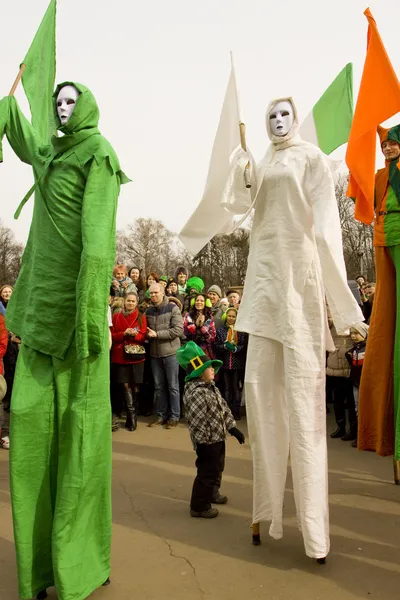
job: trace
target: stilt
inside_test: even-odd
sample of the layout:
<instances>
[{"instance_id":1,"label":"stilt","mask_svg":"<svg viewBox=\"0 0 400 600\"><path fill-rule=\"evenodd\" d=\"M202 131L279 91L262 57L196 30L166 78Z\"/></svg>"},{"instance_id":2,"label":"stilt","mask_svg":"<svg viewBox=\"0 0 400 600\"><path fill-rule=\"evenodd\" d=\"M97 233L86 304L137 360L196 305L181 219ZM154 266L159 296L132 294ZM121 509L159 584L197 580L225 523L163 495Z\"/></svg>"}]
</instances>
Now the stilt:
<instances>
[{"instance_id":1,"label":"stilt","mask_svg":"<svg viewBox=\"0 0 400 600\"><path fill-rule=\"evenodd\" d=\"M316 558L317 564L321 565L325 565L326 563L326 557L317 559Z\"/></svg>"},{"instance_id":2,"label":"stilt","mask_svg":"<svg viewBox=\"0 0 400 600\"><path fill-rule=\"evenodd\" d=\"M400 460L396 460L394 457L393 461L394 475L394 479L395 485L400 485Z\"/></svg>"},{"instance_id":3,"label":"stilt","mask_svg":"<svg viewBox=\"0 0 400 600\"><path fill-rule=\"evenodd\" d=\"M253 523L252 526L252 544L257 546L261 544L260 533L260 524L258 523Z\"/></svg>"}]
</instances>

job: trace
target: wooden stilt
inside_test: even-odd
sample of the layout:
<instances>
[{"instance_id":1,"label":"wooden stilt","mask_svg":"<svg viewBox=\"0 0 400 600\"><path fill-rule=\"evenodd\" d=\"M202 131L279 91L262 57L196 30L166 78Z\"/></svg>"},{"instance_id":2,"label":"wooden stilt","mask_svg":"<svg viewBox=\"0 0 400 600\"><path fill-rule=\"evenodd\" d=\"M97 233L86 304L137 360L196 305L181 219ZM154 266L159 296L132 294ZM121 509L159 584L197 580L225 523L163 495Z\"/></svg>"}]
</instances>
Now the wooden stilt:
<instances>
[{"instance_id":1,"label":"wooden stilt","mask_svg":"<svg viewBox=\"0 0 400 600\"><path fill-rule=\"evenodd\" d=\"M395 486L396 485L400 485L400 460L396 460L394 457L393 461L394 477Z\"/></svg>"},{"instance_id":2,"label":"wooden stilt","mask_svg":"<svg viewBox=\"0 0 400 600\"><path fill-rule=\"evenodd\" d=\"M261 544L260 533L260 524L258 523L253 523L252 526L252 544L257 546Z\"/></svg>"}]
</instances>

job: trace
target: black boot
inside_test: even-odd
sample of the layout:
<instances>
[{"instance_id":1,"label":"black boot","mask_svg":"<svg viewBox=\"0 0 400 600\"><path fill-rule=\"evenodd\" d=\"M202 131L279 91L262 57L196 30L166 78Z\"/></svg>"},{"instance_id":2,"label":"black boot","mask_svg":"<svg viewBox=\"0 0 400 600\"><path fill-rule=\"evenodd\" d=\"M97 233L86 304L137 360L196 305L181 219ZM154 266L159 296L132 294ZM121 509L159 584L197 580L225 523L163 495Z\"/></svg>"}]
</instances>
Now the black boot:
<instances>
[{"instance_id":1,"label":"black boot","mask_svg":"<svg viewBox=\"0 0 400 600\"><path fill-rule=\"evenodd\" d=\"M133 397L132 391L124 389L124 393L125 401L127 409L127 415L126 419L125 428L131 431L135 431L137 427L136 406Z\"/></svg>"},{"instance_id":2,"label":"black boot","mask_svg":"<svg viewBox=\"0 0 400 600\"><path fill-rule=\"evenodd\" d=\"M353 426L355 425L351 426L348 432L343 435L342 435L341 439L344 441L352 441L357 439L357 426Z\"/></svg>"},{"instance_id":3,"label":"black boot","mask_svg":"<svg viewBox=\"0 0 400 600\"><path fill-rule=\"evenodd\" d=\"M334 439L338 438L342 438L345 434L345 427L343 426L338 426L338 428L332 433L330 437Z\"/></svg>"}]
</instances>

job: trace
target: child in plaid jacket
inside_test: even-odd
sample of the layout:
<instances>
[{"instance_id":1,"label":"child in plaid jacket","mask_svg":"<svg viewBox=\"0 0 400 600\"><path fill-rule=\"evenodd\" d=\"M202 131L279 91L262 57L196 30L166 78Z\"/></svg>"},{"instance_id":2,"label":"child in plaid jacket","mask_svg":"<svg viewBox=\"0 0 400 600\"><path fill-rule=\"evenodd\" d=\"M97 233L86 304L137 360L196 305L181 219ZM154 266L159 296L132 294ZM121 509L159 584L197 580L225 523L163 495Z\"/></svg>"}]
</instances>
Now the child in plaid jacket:
<instances>
[{"instance_id":1,"label":"child in plaid jacket","mask_svg":"<svg viewBox=\"0 0 400 600\"><path fill-rule=\"evenodd\" d=\"M246 441L243 433L236 428L236 423L230 410L215 384L214 379L215 372L219 369L222 363L216 360L210 360L195 342L189 342L177 351L177 358L179 363L187 372L184 396L185 415L187 420L193 445L197 455L196 465L197 473L193 486L190 508L192 517L213 518L218 515L218 509L212 508L211 504L225 504L228 499L220 494L219 490L225 463L225 441L227 433L235 437L241 445Z\"/></svg>"}]
</instances>

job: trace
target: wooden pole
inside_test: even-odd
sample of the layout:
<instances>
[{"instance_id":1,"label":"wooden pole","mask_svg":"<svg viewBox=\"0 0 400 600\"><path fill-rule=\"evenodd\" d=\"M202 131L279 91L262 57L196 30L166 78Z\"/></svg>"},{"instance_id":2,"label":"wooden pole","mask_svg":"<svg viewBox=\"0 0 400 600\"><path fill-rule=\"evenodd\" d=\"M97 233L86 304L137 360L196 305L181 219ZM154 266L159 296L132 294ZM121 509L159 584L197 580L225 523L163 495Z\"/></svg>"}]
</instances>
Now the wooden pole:
<instances>
[{"instance_id":1,"label":"wooden pole","mask_svg":"<svg viewBox=\"0 0 400 600\"><path fill-rule=\"evenodd\" d=\"M26 68L26 66L25 64L21 64L21 66L17 76L10 91L9 96L13 96L18 86L24 72Z\"/></svg>"},{"instance_id":2,"label":"wooden pole","mask_svg":"<svg viewBox=\"0 0 400 600\"><path fill-rule=\"evenodd\" d=\"M239 123L241 147L245 151L247 151L246 141L245 128L245 124L241 122ZM248 162L245 168L244 176L246 188L250 189L251 187L250 170L250 162Z\"/></svg>"}]
</instances>

